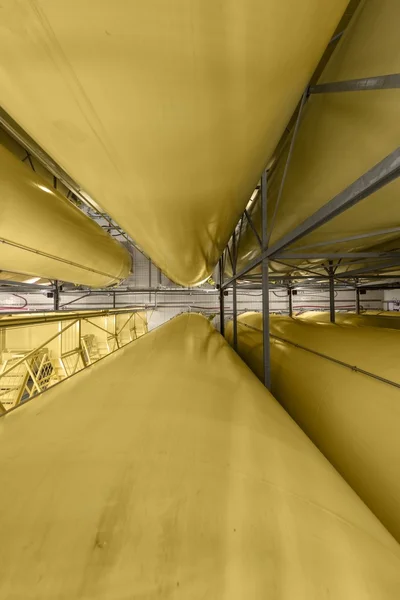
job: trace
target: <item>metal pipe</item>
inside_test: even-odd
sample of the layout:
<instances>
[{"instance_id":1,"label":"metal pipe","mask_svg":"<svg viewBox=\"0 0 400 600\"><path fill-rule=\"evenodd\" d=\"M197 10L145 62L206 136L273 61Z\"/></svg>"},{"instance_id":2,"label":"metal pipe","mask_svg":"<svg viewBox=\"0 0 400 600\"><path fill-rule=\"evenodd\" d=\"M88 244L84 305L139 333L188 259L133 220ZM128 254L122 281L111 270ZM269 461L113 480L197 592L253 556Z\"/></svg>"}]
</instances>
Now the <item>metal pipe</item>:
<instances>
[{"instance_id":1,"label":"metal pipe","mask_svg":"<svg viewBox=\"0 0 400 600\"><path fill-rule=\"evenodd\" d=\"M330 314L330 321L331 323L335 323L335 300L334 293L335 295L334 284L334 276L333 278L334 272L333 265L332 261L329 261L329 292Z\"/></svg>"},{"instance_id":2,"label":"metal pipe","mask_svg":"<svg viewBox=\"0 0 400 600\"><path fill-rule=\"evenodd\" d=\"M356 294L356 314L360 314L360 289L358 286L355 288Z\"/></svg>"}]
</instances>

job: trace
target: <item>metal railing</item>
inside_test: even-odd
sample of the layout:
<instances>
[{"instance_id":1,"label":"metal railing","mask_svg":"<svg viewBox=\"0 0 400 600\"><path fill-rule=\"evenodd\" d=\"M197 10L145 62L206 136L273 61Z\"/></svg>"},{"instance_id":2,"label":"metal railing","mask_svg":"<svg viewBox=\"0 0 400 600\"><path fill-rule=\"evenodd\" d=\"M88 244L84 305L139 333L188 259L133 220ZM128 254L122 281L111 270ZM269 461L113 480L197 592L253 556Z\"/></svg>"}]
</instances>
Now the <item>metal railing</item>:
<instances>
[{"instance_id":1,"label":"metal railing","mask_svg":"<svg viewBox=\"0 0 400 600\"><path fill-rule=\"evenodd\" d=\"M145 313L125 311L102 311L87 313L74 313L69 315L70 319L66 320L66 315L59 314L59 321L56 313L41 323L30 326L29 319L20 319L19 325L13 320L11 327L6 323L0 326L6 333L3 343L5 347L1 355L0 368L0 415L48 389L124 346L147 332L147 322ZM49 328L49 324L59 330L30 350L7 349L7 332L17 329L25 331L28 326L30 331L39 329L42 324ZM98 329L99 335L94 334ZM30 338L36 337L31 333ZM96 323L99 319L102 324Z\"/></svg>"}]
</instances>

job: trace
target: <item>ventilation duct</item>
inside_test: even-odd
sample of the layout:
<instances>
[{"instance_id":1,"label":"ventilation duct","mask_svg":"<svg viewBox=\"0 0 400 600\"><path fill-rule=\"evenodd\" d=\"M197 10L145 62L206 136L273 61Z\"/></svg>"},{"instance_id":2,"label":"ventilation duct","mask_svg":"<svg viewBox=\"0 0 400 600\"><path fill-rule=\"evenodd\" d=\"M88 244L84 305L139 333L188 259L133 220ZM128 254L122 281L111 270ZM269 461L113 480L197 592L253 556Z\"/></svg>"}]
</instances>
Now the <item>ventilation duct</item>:
<instances>
[{"instance_id":1,"label":"ventilation duct","mask_svg":"<svg viewBox=\"0 0 400 600\"><path fill-rule=\"evenodd\" d=\"M117 283L128 276L131 268L131 261L129 253L101 228L56 190L51 187L47 181L33 171L0 145L0 192L1 196L0 211L0 266L3 270L26 275L25 280L29 280L29 276L59 280L96 287L102 287Z\"/></svg>"},{"instance_id":2,"label":"ventilation duct","mask_svg":"<svg viewBox=\"0 0 400 600\"><path fill-rule=\"evenodd\" d=\"M41 0L35 3L6 0L2 3L2 33L0 41L1 106L97 203L121 225L171 280L184 285L199 284L210 276L307 83L349 1L345 0L223 0L177 0L144 2L120 0Z\"/></svg>"}]
</instances>

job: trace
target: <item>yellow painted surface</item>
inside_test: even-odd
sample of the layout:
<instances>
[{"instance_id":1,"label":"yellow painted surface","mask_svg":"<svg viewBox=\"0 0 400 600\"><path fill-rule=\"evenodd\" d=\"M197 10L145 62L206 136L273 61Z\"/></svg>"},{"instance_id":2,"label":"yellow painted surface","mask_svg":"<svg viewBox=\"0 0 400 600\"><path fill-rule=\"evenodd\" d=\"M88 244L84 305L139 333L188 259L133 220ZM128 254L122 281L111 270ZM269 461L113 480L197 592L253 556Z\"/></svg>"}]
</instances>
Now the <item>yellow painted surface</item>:
<instances>
[{"instance_id":1,"label":"yellow painted surface","mask_svg":"<svg viewBox=\"0 0 400 600\"><path fill-rule=\"evenodd\" d=\"M37 283L35 284L39 285L49 285L52 283L47 279L35 278L19 273L14 273L7 271L0 271L0 280L2 281L7 280L12 281ZM31 280L34 279L34 281Z\"/></svg>"},{"instance_id":2,"label":"yellow painted surface","mask_svg":"<svg viewBox=\"0 0 400 600\"><path fill-rule=\"evenodd\" d=\"M397 600L400 586L400 548L398 544L203 316L182 315L0 419L0 527L1 531L0 558L0 597L15 600L54 599L119 600L130 598L251 600L346 600Z\"/></svg>"},{"instance_id":3,"label":"yellow painted surface","mask_svg":"<svg viewBox=\"0 0 400 600\"><path fill-rule=\"evenodd\" d=\"M114 218L172 280L185 285L200 283L209 276L247 202L347 4L347 0L221 0L151 0L36 0L32 2L3 0L1 12L0 63L0 105Z\"/></svg>"},{"instance_id":4,"label":"yellow painted surface","mask_svg":"<svg viewBox=\"0 0 400 600\"><path fill-rule=\"evenodd\" d=\"M136 339L148 332L147 311L118 313L117 311L88 311L62 312L63 321L60 321L60 313L55 312L0 316L0 331L5 330L4 344L8 351L31 351L40 346L68 325L81 318L80 334L84 336L90 334L94 335L101 341L106 342L113 334L122 332L119 341L122 346L132 339ZM63 334L64 347L61 349L60 340L57 338L45 346L52 351L53 356L79 347L79 328L74 327ZM65 340L69 335L71 339L71 348L66 347Z\"/></svg>"},{"instance_id":5,"label":"yellow painted surface","mask_svg":"<svg viewBox=\"0 0 400 600\"><path fill-rule=\"evenodd\" d=\"M361 327L380 327L394 329L400 329L400 312L384 311L385 312L372 311L368 311L359 315L352 313L336 313L335 318L337 323L341 325L353 325ZM330 314L327 312L320 312L315 311L311 312L307 312L297 316L297 318L308 321L326 323L330 322Z\"/></svg>"},{"instance_id":6,"label":"yellow painted surface","mask_svg":"<svg viewBox=\"0 0 400 600\"><path fill-rule=\"evenodd\" d=\"M271 237L272 244L297 226L398 147L400 138L400 90L391 90L322 94L311 96L305 107L286 181ZM318 82L324 83L400 72L400 40L399 36L400 4L397 0L363 0ZM316 251L358 250L381 243L380 250L397 233L328 246L331 240L397 226L400 220L400 205L397 200L400 192L400 180L396 180L352 208L294 244L293 249L319 242L327 242L326 246L317 247ZM286 158L287 152L282 155L271 177L268 188L270 225ZM238 267L244 266L248 260L259 254L258 243L252 231L248 228L244 235ZM261 228L260 209L254 213L254 220L259 232ZM288 270L284 266L272 262L271 267L275 271Z\"/></svg>"},{"instance_id":7,"label":"yellow painted surface","mask_svg":"<svg viewBox=\"0 0 400 600\"><path fill-rule=\"evenodd\" d=\"M129 253L99 226L58 192L50 187L48 183L0 145L0 267L8 271L27 274L26 279L35 276L100 287L116 283L129 276L131 260Z\"/></svg>"},{"instance_id":8,"label":"yellow painted surface","mask_svg":"<svg viewBox=\"0 0 400 600\"><path fill-rule=\"evenodd\" d=\"M279 401L395 537L400 541L400 440L398 435L400 424L400 389L357 372L277 339L273 338L271 344L272 392ZM400 384L400 372L398 364L400 337L397 331L326 324L315 324L287 317L271 316L271 334L334 358ZM248 313L239 317L238 342L239 353L251 368L262 377L262 319L260 314ZM230 323L226 335L232 339L232 328Z\"/></svg>"}]
</instances>

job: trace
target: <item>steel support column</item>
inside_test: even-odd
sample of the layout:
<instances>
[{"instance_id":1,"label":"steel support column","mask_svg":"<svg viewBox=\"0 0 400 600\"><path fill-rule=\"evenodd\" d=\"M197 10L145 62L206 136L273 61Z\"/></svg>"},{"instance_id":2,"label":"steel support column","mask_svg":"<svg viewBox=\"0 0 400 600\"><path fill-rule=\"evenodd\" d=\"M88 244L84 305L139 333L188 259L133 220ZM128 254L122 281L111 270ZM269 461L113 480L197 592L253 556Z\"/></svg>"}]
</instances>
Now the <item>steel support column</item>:
<instances>
[{"instance_id":1,"label":"steel support column","mask_svg":"<svg viewBox=\"0 0 400 600\"><path fill-rule=\"evenodd\" d=\"M355 288L356 294L356 314L360 314L360 289L358 286Z\"/></svg>"},{"instance_id":2,"label":"steel support column","mask_svg":"<svg viewBox=\"0 0 400 600\"><path fill-rule=\"evenodd\" d=\"M237 351L237 280L235 279L232 286L232 290L233 320L233 346L235 351ZM232 236L232 272L234 277L236 274L237 253L236 240L236 233L234 229Z\"/></svg>"},{"instance_id":3,"label":"steel support column","mask_svg":"<svg viewBox=\"0 0 400 600\"><path fill-rule=\"evenodd\" d=\"M329 291L330 313L330 321L331 323L335 323L335 300L334 296L335 292L334 287L334 272L333 265L332 261L329 261Z\"/></svg>"},{"instance_id":4,"label":"steel support column","mask_svg":"<svg viewBox=\"0 0 400 600\"><path fill-rule=\"evenodd\" d=\"M262 303L263 325L263 356L264 378L264 384L270 391L271 387L270 352L270 334L269 311L269 264L268 257L264 257L262 263ZM264 253L266 249L268 241L267 232L267 173L264 169L261 179L261 203L262 225L262 249Z\"/></svg>"},{"instance_id":5,"label":"steel support column","mask_svg":"<svg viewBox=\"0 0 400 600\"><path fill-rule=\"evenodd\" d=\"M54 310L57 311L58 311L60 307L59 288L59 284L58 280L55 280L54 283L54 291L53 295L54 303Z\"/></svg>"},{"instance_id":6,"label":"steel support column","mask_svg":"<svg viewBox=\"0 0 400 600\"><path fill-rule=\"evenodd\" d=\"M293 302L292 289L289 285L288 290L289 309L289 316L292 317L293 315Z\"/></svg>"},{"instance_id":7,"label":"steel support column","mask_svg":"<svg viewBox=\"0 0 400 600\"><path fill-rule=\"evenodd\" d=\"M219 291L220 313L220 332L223 337L225 332L224 323L224 291L223 287L224 271L224 263L223 259L224 253L219 260Z\"/></svg>"}]
</instances>

